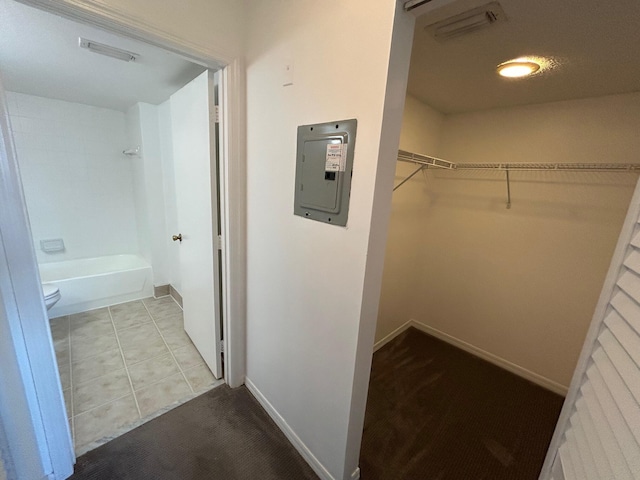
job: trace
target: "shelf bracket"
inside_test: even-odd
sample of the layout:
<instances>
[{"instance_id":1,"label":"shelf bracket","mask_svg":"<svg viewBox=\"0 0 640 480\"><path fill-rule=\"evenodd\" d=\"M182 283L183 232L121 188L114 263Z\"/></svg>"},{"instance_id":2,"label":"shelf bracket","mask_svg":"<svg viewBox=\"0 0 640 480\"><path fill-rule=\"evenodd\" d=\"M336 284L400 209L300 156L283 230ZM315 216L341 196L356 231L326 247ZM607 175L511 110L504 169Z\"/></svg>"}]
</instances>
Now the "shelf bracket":
<instances>
[{"instance_id":1,"label":"shelf bracket","mask_svg":"<svg viewBox=\"0 0 640 480\"><path fill-rule=\"evenodd\" d=\"M421 171L427 167L424 165L420 165L417 169L404 179L397 185L393 188L393 191L395 191L414 176Z\"/></svg>"}]
</instances>

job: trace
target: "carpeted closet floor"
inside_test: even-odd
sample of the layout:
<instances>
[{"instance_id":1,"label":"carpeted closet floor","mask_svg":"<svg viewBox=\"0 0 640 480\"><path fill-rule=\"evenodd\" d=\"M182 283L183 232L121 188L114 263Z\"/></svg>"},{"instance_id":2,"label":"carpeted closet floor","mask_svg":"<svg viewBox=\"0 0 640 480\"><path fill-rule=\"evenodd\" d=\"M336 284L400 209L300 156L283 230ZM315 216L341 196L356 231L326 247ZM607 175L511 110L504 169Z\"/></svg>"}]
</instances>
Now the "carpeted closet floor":
<instances>
[{"instance_id":1,"label":"carpeted closet floor","mask_svg":"<svg viewBox=\"0 0 640 480\"><path fill-rule=\"evenodd\" d=\"M563 401L562 397L419 331L412 327L374 354L360 461L361 480L537 480Z\"/></svg>"}]
</instances>

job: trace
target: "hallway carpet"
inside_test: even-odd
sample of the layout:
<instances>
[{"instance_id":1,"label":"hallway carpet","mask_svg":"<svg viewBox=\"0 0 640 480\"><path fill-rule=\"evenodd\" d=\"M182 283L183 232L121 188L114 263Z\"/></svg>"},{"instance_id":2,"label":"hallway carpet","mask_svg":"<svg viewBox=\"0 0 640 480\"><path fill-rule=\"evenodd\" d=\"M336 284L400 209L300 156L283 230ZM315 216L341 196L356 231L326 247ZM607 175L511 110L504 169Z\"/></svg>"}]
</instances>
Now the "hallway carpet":
<instances>
[{"instance_id":1,"label":"hallway carpet","mask_svg":"<svg viewBox=\"0 0 640 480\"><path fill-rule=\"evenodd\" d=\"M415 329L411 328L374 353L360 462L361 480L537 480L563 401L562 397Z\"/></svg>"},{"instance_id":2,"label":"hallway carpet","mask_svg":"<svg viewBox=\"0 0 640 480\"><path fill-rule=\"evenodd\" d=\"M226 385L222 385L79 457L72 480L141 479L161 480L165 479L188 480L205 479L236 480L310 480L318 478L246 388L231 389Z\"/></svg>"}]
</instances>

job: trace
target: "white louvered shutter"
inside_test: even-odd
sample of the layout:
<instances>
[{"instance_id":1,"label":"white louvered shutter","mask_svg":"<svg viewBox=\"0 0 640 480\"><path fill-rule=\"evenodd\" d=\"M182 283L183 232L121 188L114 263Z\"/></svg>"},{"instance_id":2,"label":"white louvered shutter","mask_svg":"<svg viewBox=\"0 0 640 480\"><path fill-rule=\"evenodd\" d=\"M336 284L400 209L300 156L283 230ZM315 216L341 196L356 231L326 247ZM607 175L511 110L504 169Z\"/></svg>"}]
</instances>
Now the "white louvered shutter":
<instances>
[{"instance_id":1,"label":"white louvered shutter","mask_svg":"<svg viewBox=\"0 0 640 480\"><path fill-rule=\"evenodd\" d=\"M540 476L540 480L640 480L640 186L639 182L630 205L594 317Z\"/></svg>"}]
</instances>

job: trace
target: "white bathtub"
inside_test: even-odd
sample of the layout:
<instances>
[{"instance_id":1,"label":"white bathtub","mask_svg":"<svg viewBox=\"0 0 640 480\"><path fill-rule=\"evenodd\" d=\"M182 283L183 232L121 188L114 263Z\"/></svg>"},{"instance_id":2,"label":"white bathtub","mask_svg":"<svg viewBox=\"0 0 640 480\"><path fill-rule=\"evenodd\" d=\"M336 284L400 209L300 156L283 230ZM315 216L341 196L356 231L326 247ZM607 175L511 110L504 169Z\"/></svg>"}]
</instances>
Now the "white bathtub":
<instances>
[{"instance_id":1,"label":"white bathtub","mask_svg":"<svg viewBox=\"0 0 640 480\"><path fill-rule=\"evenodd\" d=\"M58 285L61 295L61 299L49 312L50 318L76 313L133 300L153 296L153 285L152 268L143 257L136 255L114 255L101 257L39 264L39 268L42 282Z\"/></svg>"}]
</instances>

